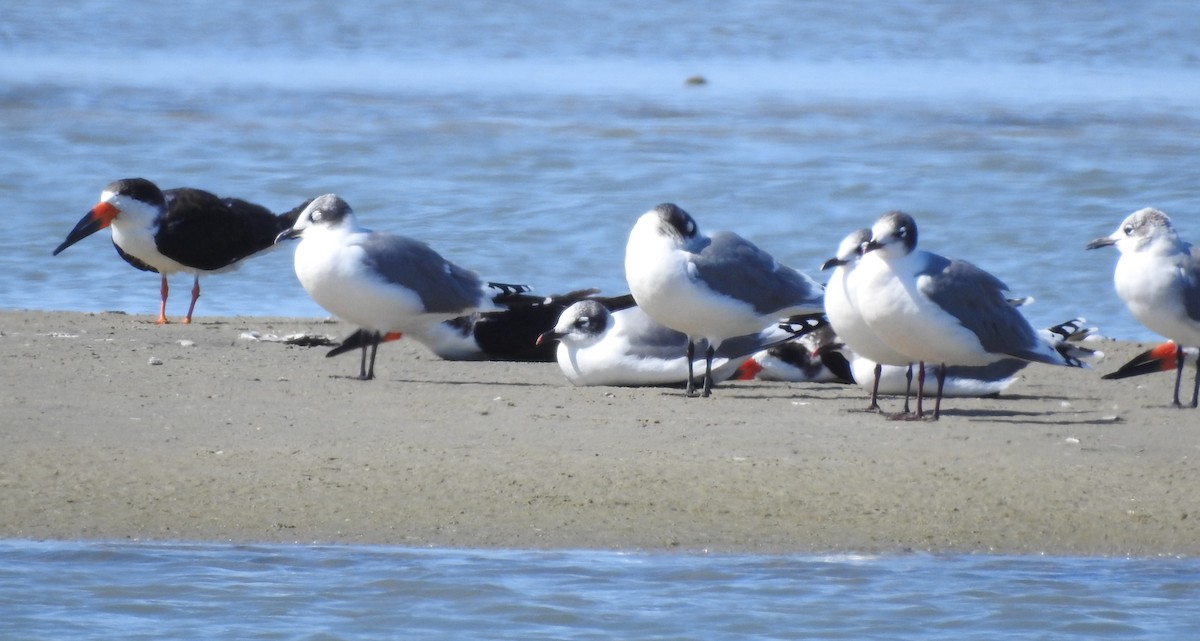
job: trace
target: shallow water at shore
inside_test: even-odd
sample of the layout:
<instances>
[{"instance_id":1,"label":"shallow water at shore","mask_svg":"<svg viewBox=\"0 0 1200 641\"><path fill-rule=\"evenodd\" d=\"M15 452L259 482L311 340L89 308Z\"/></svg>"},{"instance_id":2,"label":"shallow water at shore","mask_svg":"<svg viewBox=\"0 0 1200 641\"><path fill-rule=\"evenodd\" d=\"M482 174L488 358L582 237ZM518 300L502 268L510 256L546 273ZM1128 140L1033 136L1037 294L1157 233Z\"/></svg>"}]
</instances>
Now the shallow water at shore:
<instances>
[{"instance_id":1,"label":"shallow water at shore","mask_svg":"<svg viewBox=\"0 0 1200 641\"><path fill-rule=\"evenodd\" d=\"M640 639L849 638L963 639L1004 637L1016 639L1183 638L1200 623L1200 563L1194 560L1113 558L950 556L904 554L881 556L790 556L622 553L586 551L532 552L360 547L0 541L0 629L10 638L335 639L341 638Z\"/></svg>"}]
</instances>

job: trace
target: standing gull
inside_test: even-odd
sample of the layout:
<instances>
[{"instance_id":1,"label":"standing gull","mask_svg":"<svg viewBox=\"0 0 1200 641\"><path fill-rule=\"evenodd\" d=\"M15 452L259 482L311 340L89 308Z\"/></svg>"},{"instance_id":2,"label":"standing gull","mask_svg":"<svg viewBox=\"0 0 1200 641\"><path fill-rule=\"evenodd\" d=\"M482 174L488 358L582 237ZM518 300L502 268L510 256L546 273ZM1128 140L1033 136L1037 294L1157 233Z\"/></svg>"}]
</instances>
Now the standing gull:
<instances>
[{"instance_id":1,"label":"standing gull","mask_svg":"<svg viewBox=\"0 0 1200 641\"><path fill-rule=\"evenodd\" d=\"M877 363L854 353L827 325L819 330L805 334L801 339L784 343L757 353L739 367L738 380L754 379L800 382L829 382L857 384L866 389L885 394L910 394L912 373L910 367L886 365L880 368ZM1006 358L984 366L947 366L943 397L975 397L999 395L1017 380L1017 375L1030 361ZM1103 352L1086 347L1082 343L1097 332L1096 328L1084 325L1085 319L1076 318L1038 332L1042 339L1064 355L1087 362L1095 362L1105 357ZM1150 366L1147 360L1137 359L1106 378L1120 378L1162 369L1157 361ZM1174 343L1166 343L1161 347L1170 349L1170 369L1174 369ZM936 366L926 368L926 376L937 376L937 370ZM1189 357L1195 361L1194 350Z\"/></svg>"},{"instance_id":2,"label":"standing gull","mask_svg":"<svg viewBox=\"0 0 1200 641\"><path fill-rule=\"evenodd\" d=\"M1017 380L1017 374L1029 364L1028 360L1006 358L981 366L947 366L942 397L979 397L1000 394ZM1083 318L1077 318L1038 331L1039 336L1057 351L1069 358L1077 359L1083 362L1094 362L1103 358L1103 352L1085 347L1080 343L1098 331L1093 327L1086 326ZM910 368L887 365L881 368L879 381L875 384L882 394L906 394L910 391L912 374ZM866 381L870 380L877 366L874 362L856 355L847 348L843 348L844 355L849 361L854 380L867 387ZM926 376L937 375L937 367L925 367Z\"/></svg>"},{"instance_id":3,"label":"standing gull","mask_svg":"<svg viewBox=\"0 0 1200 641\"><path fill-rule=\"evenodd\" d=\"M757 333L782 317L822 312L822 287L810 277L777 262L772 256L736 234L721 231L710 236L702 234L693 218L678 206L666 202L640 216L630 233L625 254L625 274L633 297L649 316L664 325L687 335L688 396L696 395L691 368L697 340L708 340L702 396L710 396L712 387L712 359L716 349L724 339Z\"/></svg>"},{"instance_id":4,"label":"standing gull","mask_svg":"<svg viewBox=\"0 0 1200 641\"><path fill-rule=\"evenodd\" d=\"M1187 348L1200 346L1200 249L1181 239L1166 214L1154 208L1144 208L1128 216L1111 235L1093 240L1086 249L1115 246L1121 254L1114 272L1114 288L1137 320L1149 329L1175 342L1179 347L1176 351L1176 378L1173 402L1174 406L1182 406L1179 395ZM1196 407L1200 398L1200 362L1198 365L1190 407Z\"/></svg>"},{"instance_id":5,"label":"standing gull","mask_svg":"<svg viewBox=\"0 0 1200 641\"><path fill-rule=\"evenodd\" d=\"M374 362L379 342L384 334L392 332L429 333L436 324L476 312L495 309L486 284L474 273L449 262L424 243L402 236L372 231L359 226L351 207L337 195L327 194L315 199L301 212L293 227L279 234L275 242L301 237L294 259L295 272L303 287L317 303L332 314L369 332L371 340L363 343L359 379L374 379ZM367 357L368 345L370 349L369 367Z\"/></svg>"},{"instance_id":6,"label":"standing gull","mask_svg":"<svg viewBox=\"0 0 1200 641\"><path fill-rule=\"evenodd\" d=\"M57 255L75 243L106 227L111 227L112 242L120 256L131 265L141 270L159 273L161 278L159 324L167 323L168 275L178 272L194 275L190 304L183 323L190 323L200 293L199 278L202 274L217 273L233 269L244 259L272 247L276 235L292 225L301 207L277 215L259 205L235 198L222 198L203 190L187 188L161 190L151 181L139 177L111 182L101 193L100 202L90 209L52 254Z\"/></svg>"},{"instance_id":7,"label":"standing gull","mask_svg":"<svg viewBox=\"0 0 1200 641\"><path fill-rule=\"evenodd\" d=\"M871 239L871 229L860 229L846 236L840 244L836 256L823 263L822 270L834 267L825 291L825 308L830 324L840 340L856 355L874 362L872 377L871 398L867 411L879 411L877 400L884 365L906 367L909 383L912 375L911 359L887 345L869 326L860 310L857 295L858 266L865 246ZM908 398L909 394L906 390L904 414L909 414Z\"/></svg>"},{"instance_id":8,"label":"standing gull","mask_svg":"<svg viewBox=\"0 0 1200 641\"><path fill-rule=\"evenodd\" d=\"M913 218L902 212L893 211L883 215L872 227L872 235L857 269L861 271L858 292L859 309L868 325L884 343L913 362L937 363L937 391L933 419L939 418L947 365L983 366L1008 357L1063 366L1082 366L1081 361L1062 355L1043 340L1005 296L1008 287L994 276L968 262L917 250L917 227ZM920 368L916 418L924 418L922 405L924 368Z\"/></svg>"}]
</instances>

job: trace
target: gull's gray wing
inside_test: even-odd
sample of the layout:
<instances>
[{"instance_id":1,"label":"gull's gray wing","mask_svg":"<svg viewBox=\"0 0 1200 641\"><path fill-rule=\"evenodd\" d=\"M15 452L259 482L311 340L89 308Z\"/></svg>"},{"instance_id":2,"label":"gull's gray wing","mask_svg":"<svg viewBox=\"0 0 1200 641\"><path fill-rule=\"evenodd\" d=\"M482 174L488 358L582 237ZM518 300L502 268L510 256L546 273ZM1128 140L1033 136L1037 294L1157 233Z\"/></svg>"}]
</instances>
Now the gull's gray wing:
<instances>
[{"instance_id":1,"label":"gull's gray wing","mask_svg":"<svg viewBox=\"0 0 1200 641\"><path fill-rule=\"evenodd\" d=\"M476 273L451 263L423 242L397 235L372 232L361 242L367 266L388 282L400 285L413 290L420 298L427 312L438 313L453 313L462 312L484 305L487 298L483 283Z\"/></svg>"},{"instance_id":2,"label":"gull's gray wing","mask_svg":"<svg viewBox=\"0 0 1200 641\"><path fill-rule=\"evenodd\" d=\"M688 338L685 334L666 327L655 321L639 306L634 306L612 312L613 316L621 318L621 327L629 344L628 355L646 358L658 358L667 359L684 357L688 343ZM707 342L698 343L697 354L702 354Z\"/></svg>"},{"instance_id":3,"label":"gull's gray wing","mask_svg":"<svg viewBox=\"0 0 1200 641\"><path fill-rule=\"evenodd\" d=\"M966 261L949 259L933 254L928 254L928 264L917 275L929 277L919 285L923 293L968 329L976 334L985 350L992 353L1005 354L1028 360L1054 362L1038 348L1041 344L1037 333L1015 307L1009 303L1004 293L1009 288L996 277Z\"/></svg>"},{"instance_id":4,"label":"gull's gray wing","mask_svg":"<svg viewBox=\"0 0 1200 641\"><path fill-rule=\"evenodd\" d=\"M691 264L695 277L715 292L749 303L759 314L768 314L796 306L811 306L815 312L821 308L823 297L822 286L810 277L776 261L772 256L738 235L728 232L719 232L712 235L693 255Z\"/></svg>"},{"instance_id":5,"label":"gull's gray wing","mask_svg":"<svg viewBox=\"0 0 1200 641\"><path fill-rule=\"evenodd\" d=\"M1186 244L1184 250L1184 258L1181 265L1183 276L1182 288L1186 312L1192 321L1200 322L1200 246L1194 246Z\"/></svg>"}]
</instances>

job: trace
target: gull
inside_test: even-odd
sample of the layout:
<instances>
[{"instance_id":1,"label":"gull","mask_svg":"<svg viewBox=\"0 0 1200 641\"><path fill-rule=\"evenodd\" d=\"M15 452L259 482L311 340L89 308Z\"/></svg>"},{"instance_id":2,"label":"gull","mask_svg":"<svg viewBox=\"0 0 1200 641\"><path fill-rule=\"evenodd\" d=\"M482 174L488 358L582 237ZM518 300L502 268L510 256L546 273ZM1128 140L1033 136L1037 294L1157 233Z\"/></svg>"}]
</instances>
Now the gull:
<instances>
[{"instance_id":1,"label":"gull","mask_svg":"<svg viewBox=\"0 0 1200 641\"><path fill-rule=\"evenodd\" d=\"M686 359L689 369L686 394L693 396L696 390L691 368L698 340L707 340L702 396L710 396L712 386L712 360L716 347L729 338L757 333L781 318L822 312L822 287L810 277L777 262L771 255L734 233L726 232L703 235L689 213L674 204L663 203L640 216L630 233L625 254L625 275L634 300L654 320L687 336Z\"/></svg>"},{"instance_id":2,"label":"gull","mask_svg":"<svg viewBox=\"0 0 1200 641\"><path fill-rule=\"evenodd\" d=\"M564 310L555 326L538 338L538 344L548 344L557 339L556 359L562 372L572 384L579 386L647 386L680 384L690 379L691 371L685 352L689 341L687 336L657 323L638 306L612 312L598 300L579 301ZM733 375L741 361L718 357L713 360L713 378L721 382Z\"/></svg>"},{"instance_id":3,"label":"gull","mask_svg":"<svg viewBox=\"0 0 1200 641\"><path fill-rule=\"evenodd\" d=\"M854 352L833 330L831 325L805 335L797 341L790 341L756 353L739 367L738 380L754 379L796 382L837 383L857 384L869 391L886 394L910 394L912 373L910 367L879 364ZM1027 360L1006 358L984 366L947 366L943 397L972 397L995 396L1007 389L1017 380L1017 374L1029 364ZM1104 353L1081 345L1098 331L1095 327L1086 326L1084 318L1075 318L1037 332L1041 338L1065 355L1087 362L1095 362L1103 358ZM1108 375L1103 378L1115 378L1161 370L1156 360L1152 366L1143 364L1148 354L1134 361L1146 371L1126 372L1135 362L1122 367L1120 375ZM1174 367L1174 344L1168 343L1160 347L1170 347L1171 368ZM936 367L925 367L926 375L937 376ZM827 302L831 290L827 288Z\"/></svg>"},{"instance_id":4,"label":"gull","mask_svg":"<svg viewBox=\"0 0 1200 641\"><path fill-rule=\"evenodd\" d=\"M299 215L293 227L278 234L276 244L296 237L301 239L294 256L295 273L304 288L319 305L337 317L368 332L371 339L363 343L359 379L374 379L374 362L379 343L385 334L392 332L424 334L437 324L477 312L496 309L487 286L476 274L445 259L423 242L402 236L370 230L360 226L351 207L335 193L316 197ZM369 368L367 358L368 345L370 349Z\"/></svg>"},{"instance_id":5,"label":"gull","mask_svg":"<svg viewBox=\"0 0 1200 641\"><path fill-rule=\"evenodd\" d=\"M1026 359L1005 358L983 366L947 366L942 397L978 397L999 395L1017 380L1017 374L1030 363ZM1083 325L1087 321L1082 318L1076 318L1038 331L1040 338L1067 358L1087 362L1095 362L1103 358L1104 352L1085 347L1079 343L1096 333L1096 328ZM888 365L881 368L879 381L875 385L880 392L887 394L908 394L912 376L909 368ZM864 386L876 370L877 364L846 349L845 357L849 360L854 379ZM925 366L925 374L937 376L936 368Z\"/></svg>"},{"instance_id":6,"label":"gull","mask_svg":"<svg viewBox=\"0 0 1200 641\"><path fill-rule=\"evenodd\" d=\"M553 328L538 338L539 345L558 341L556 356L560 369L573 385L638 386L675 385L691 380L691 368L685 353L690 339L684 334L657 323L637 305L611 310L602 300L588 299L573 304L564 311ZM712 378L718 382L731 378L749 355L767 346L790 342L819 326L818 319L805 319L799 327L769 328L756 334L730 338L714 351ZM702 340L699 347L707 350L707 343Z\"/></svg>"},{"instance_id":7,"label":"gull","mask_svg":"<svg viewBox=\"0 0 1200 641\"><path fill-rule=\"evenodd\" d=\"M190 323L200 292L200 275L228 271L238 266L242 260L271 248L277 235L292 226L302 206L278 215L259 205L235 198L222 198L203 190L188 188L161 190L151 181L141 178L130 178L112 182L102 190L100 201L88 211L52 254L57 255L79 241L106 227L111 227L112 241L119 255L136 269L159 273L161 302L157 324L167 323L168 275L178 272L194 275L189 310L182 322Z\"/></svg>"},{"instance_id":8,"label":"gull","mask_svg":"<svg viewBox=\"0 0 1200 641\"><path fill-rule=\"evenodd\" d=\"M822 271L834 267L825 290L825 310L831 326L838 337L855 355L874 362L872 377L871 398L867 411L879 411L878 396L884 365L905 367L907 379L911 384L912 372L912 363L909 357L893 349L881 339L867 323L859 308L857 280L859 275L857 268L862 256L864 248L871 239L871 229L861 229L850 233L840 243L836 256L826 261L822 266ZM909 414L909 392L906 391L903 415Z\"/></svg>"},{"instance_id":9,"label":"gull","mask_svg":"<svg viewBox=\"0 0 1200 641\"><path fill-rule=\"evenodd\" d=\"M1182 408L1179 395L1187 348L1200 346L1200 249L1181 239L1167 215L1155 208L1145 208L1130 214L1110 236L1094 239L1086 249L1114 246L1121 252L1114 273L1114 284L1118 295L1139 322L1149 329L1175 342L1181 348L1176 350L1176 376L1173 405ZM1196 408L1200 397L1200 363L1198 363L1191 405Z\"/></svg>"},{"instance_id":10,"label":"gull","mask_svg":"<svg viewBox=\"0 0 1200 641\"><path fill-rule=\"evenodd\" d=\"M1043 340L1024 317L1005 297L1006 285L996 277L968 262L917 249L917 226L912 216L893 210L881 216L872 227L872 235L857 269L861 271L857 292L860 311L869 326L884 343L913 362L937 364L937 392L932 420L939 418L947 365L982 366L1007 358L1065 366L1082 367L1080 360L1061 354ZM918 371L918 397L915 418L924 419L922 404L924 367Z\"/></svg>"}]
</instances>

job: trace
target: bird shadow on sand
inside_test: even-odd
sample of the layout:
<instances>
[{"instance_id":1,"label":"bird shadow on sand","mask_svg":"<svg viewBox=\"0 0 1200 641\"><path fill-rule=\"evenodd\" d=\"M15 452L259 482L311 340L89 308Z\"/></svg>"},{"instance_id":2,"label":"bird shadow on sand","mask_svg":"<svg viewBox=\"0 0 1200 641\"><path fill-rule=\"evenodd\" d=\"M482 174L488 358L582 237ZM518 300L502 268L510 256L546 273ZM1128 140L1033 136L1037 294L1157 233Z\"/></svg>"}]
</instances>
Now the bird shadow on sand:
<instances>
[{"instance_id":1,"label":"bird shadow on sand","mask_svg":"<svg viewBox=\"0 0 1200 641\"><path fill-rule=\"evenodd\" d=\"M962 417L968 421L1015 424L1042 425L1110 425L1120 421L1110 418L1097 417L1093 412L1082 413L1078 411L1011 410L1001 409L943 409L941 415L946 416Z\"/></svg>"},{"instance_id":2,"label":"bird shadow on sand","mask_svg":"<svg viewBox=\"0 0 1200 641\"><path fill-rule=\"evenodd\" d=\"M821 384L784 384L780 382L749 383L740 381L736 385L717 385L712 392L713 397L747 400L787 400L803 402L835 402L843 399L838 388L821 389ZM684 388L681 384L678 388L663 387L668 396L672 391L681 394ZM798 385L812 385L813 387L802 387Z\"/></svg>"},{"instance_id":3,"label":"bird shadow on sand","mask_svg":"<svg viewBox=\"0 0 1200 641\"><path fill-rule=\"evenodd\" d=\"M483 380L449 380L400 378L376 376L374 380L366 381L355 375L330 374L329 378L355 381L365 383L379 382L386 383L411 384L456 385L462 385L508 387L545 387L544 383L538 382Z\"/></svg>"}]
</instances>

